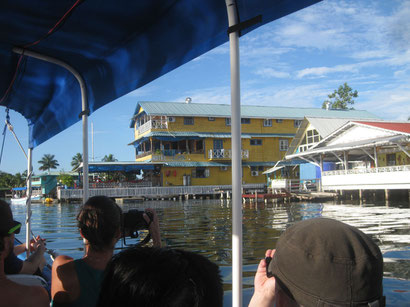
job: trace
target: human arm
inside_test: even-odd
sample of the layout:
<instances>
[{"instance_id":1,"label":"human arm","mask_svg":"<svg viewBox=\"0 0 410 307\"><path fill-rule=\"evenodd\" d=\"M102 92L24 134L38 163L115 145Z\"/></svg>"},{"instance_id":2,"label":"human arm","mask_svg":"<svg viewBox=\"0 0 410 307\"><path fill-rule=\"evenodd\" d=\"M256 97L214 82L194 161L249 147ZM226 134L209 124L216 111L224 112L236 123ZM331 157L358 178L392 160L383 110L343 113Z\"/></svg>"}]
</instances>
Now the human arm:
<instances>
[{"instance_id":1,"label":"human arm","mask_svg":"<svg viewBox=\"0 0 410 307\"><path fill-rule=\"evenodd\" d=\"M40 238L32 244L32 247L34 251L23 263L22 269L21 269L19 273L22 274L34 274L38 269L42 270L45 264L44 253L46 249L45 246L45 241Z\"/></svg>"},{"instance_id":2,"label":"human arm","mask_svg":"<svg viewBox=\"0 0 410 307\"><path fill-rule=\"evenodd\" d=\"M151 222L150 219L146 213L143 214L145 220L146 220L149 225L149 231L151 235L153 242L153 246L157 247L161 247L161 240L160 233L159 220L155 210L150 208L149 208L144 211L151 213L152 218Z\"/></svg>"},{"instance_id":3,"label":"human arm","mask_svg":"<svg viewBox=\"0 0 410 307\"><path fill-rule=\"evenodd\" d=\"M267 275L267 264L265 259L262 259L259 264L255 275L254 284L254 293L252 297L250 302L249 307L273 307L275 303L276 286L276 282L274 277L268 278ZM264 257L269 257L273 258L275 250L267 250Z\"/></svg>"},{"instance_id":4,"label":"human arm","mask_svg":"<svg viewBox=\"0 0 410 307\"><path fill-rule=\"evenodd\" d=\"M27 251L26 244L24 243L17 245L14 246L14 250L13 251L15 255L19 255ZM33 251L34 251L34 245L36 241L41 240L45 243L46 240L41 238L40 236L36 236L38 237L34 239L31 239L30 244L30 250Z\"/></svg>"},{"instance_id":5,"label":"human arm","mask_svg":"<svg viewBox=\"0 0 410 307\"><path fill-rule=\"evenodd\" d=\"M13 251L15 255L19 255L25 252L26 250L26 246L25 244L22 244L14 246L14 250Z\"/></svg>"}]
</instances>

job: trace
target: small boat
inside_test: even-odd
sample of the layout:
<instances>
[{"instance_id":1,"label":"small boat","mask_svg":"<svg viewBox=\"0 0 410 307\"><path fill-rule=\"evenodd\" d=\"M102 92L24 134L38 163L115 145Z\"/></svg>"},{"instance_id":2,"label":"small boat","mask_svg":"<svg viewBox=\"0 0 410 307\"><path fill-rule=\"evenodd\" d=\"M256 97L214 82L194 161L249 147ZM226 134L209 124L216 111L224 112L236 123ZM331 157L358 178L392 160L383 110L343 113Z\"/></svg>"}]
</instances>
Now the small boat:
<instances>
[{"instance_id":1,"label":"small boat","mask_svg":"<svg viewBox=\"0 0 410 307\"><path fill-rule=\"evenodd\" d=\"M20 198L12 198L10 199L10 203L13 205L25 205L27 201L27 197L24 197ZM31 202L40 202L41 200L41 195L34 195L36 196L31 196Z\"/></svg>"}]
</instances>

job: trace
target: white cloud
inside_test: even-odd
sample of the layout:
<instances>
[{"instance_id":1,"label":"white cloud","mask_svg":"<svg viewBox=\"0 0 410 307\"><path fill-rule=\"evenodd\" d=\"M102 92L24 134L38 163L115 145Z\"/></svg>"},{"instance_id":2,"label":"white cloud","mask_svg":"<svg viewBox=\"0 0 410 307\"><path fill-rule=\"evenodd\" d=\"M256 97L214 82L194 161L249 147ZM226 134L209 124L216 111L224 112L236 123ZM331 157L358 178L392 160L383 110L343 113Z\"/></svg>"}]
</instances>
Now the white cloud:
<instances>
[{"instance_id":1,"label":"white cloud","mask_svg":"<svg viewBox=\"0 0 410 307\"><path fill-rule=\"evenodd\" d=\"M323 77L331 73L344 72L358 72L358 65L349 64L347 65L337 65L333 67L320 67L308 68L301 70L297 72L297 78L303 78L309 76Z\"/></svg>"},{"instance_id":2,"label":"white cloud","mask_svg":"<svg viewBox=\"0 0 410 307\"><path fill-rule=\"evenodd\" d=\"M255 71L255 74L265 78L273 77L274 78L289 78L290 76L290 74L288 72L278 71L272 68L262 68Z\"/></svg>"}]
</instances>

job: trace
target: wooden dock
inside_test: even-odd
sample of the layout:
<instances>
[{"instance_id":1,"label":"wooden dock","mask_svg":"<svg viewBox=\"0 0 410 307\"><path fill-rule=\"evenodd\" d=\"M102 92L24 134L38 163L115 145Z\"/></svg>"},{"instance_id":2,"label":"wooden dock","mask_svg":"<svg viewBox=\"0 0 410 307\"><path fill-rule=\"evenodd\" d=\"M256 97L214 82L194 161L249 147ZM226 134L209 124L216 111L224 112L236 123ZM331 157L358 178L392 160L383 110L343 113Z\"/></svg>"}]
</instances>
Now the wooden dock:
<instances>
[{"instance_id":1,"label":"wooden dock","mask_svg":"<svg viewBox=\"0 0 410 307\"><path fill-rule=\"evenodd\" d=\"M243 203L244 202L265 202L265 203L269 201L275 202L276 201L282 201L290 198L291 194L286 192L282 192L280 193L262 193L246 194L242 194Z\"/></svg>"}]
</instances>

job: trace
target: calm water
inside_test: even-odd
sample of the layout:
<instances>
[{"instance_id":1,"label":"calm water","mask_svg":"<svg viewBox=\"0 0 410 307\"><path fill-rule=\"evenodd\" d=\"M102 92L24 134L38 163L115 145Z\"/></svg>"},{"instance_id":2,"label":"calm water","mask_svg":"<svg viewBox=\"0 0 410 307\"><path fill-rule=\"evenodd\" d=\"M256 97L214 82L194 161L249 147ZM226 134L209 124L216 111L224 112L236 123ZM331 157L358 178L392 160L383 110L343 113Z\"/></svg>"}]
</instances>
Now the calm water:
<instances>
[{"instance_id":1,"label":"calm water","mask_svg":"<svg viewBox=\"0 0 410 307\"><path fill-rule=\"evenodd\" d=\"M282 205L245 205L243 211L243 237L244 307L248 303L253 290L253 277L259 261L264 255L266 249L275 247L277 239L284 230L295 222L304 219L322 216L336 219L357 227L371 236L379 245L384 255L385 264L384 277L384 291L387 298L388 306L410 306L410 212L409 203L374 204L359 205L346 203L342 204L330 203L319 204L307 203L294 203ZM219 265L222 271L226 293L224 306L230 306L231 272L231 202L216 200L194 201L172 202L164 201L125 205L122 209L136 208L141 209L149 207L157 209L160 220L162 240L167 246L185 249L200 253ZM74 221L80 204L63 204L47 205L33 204L32 228L35 235L39 234L47 239L48 248L57 250L59 254L64 254L74 257L81 257L83 253L83 245ZM12 207L16 220L25 221L25 206ZM24 241L24 231L18 236Z\"/></svg>"}]
</instances>

